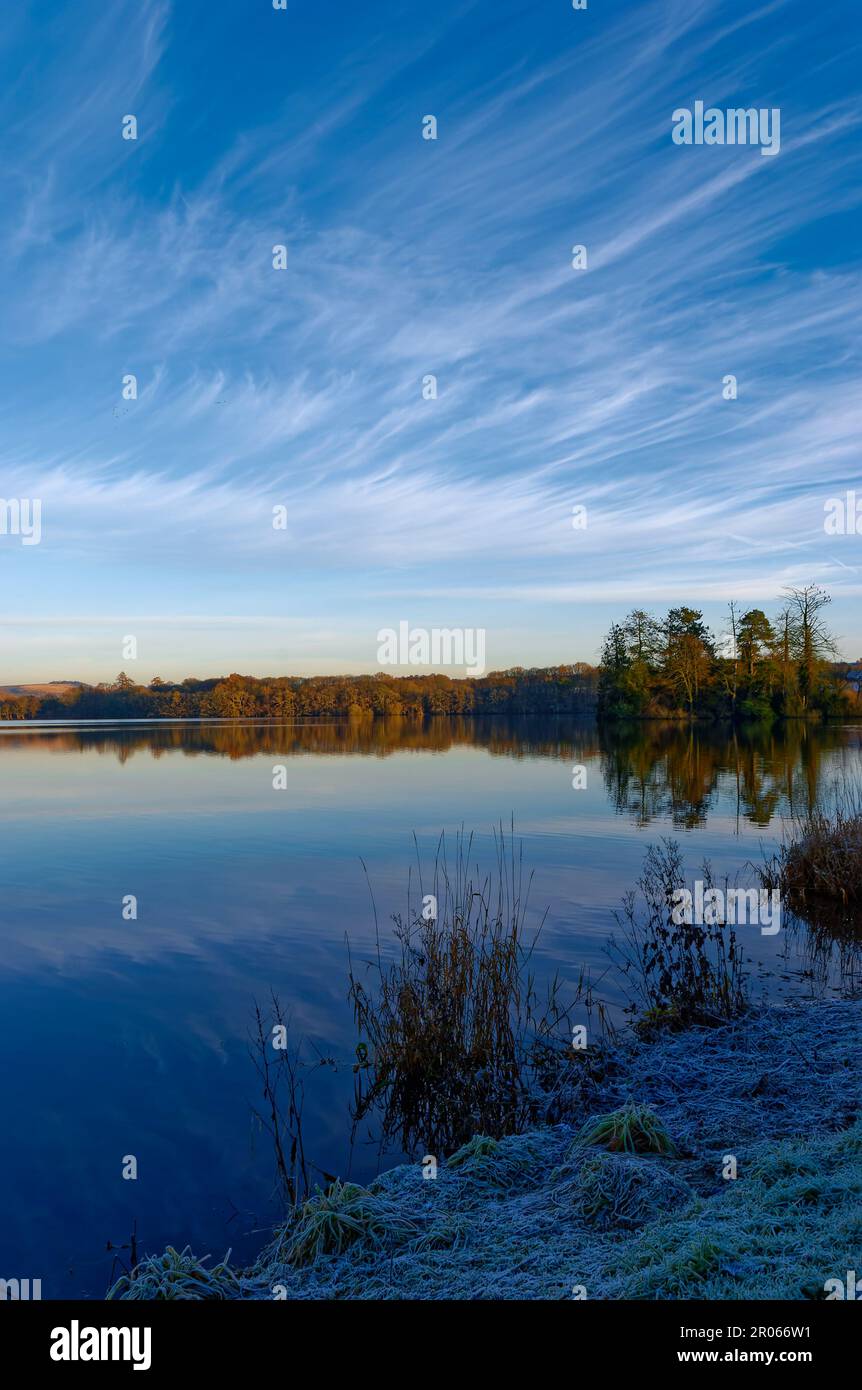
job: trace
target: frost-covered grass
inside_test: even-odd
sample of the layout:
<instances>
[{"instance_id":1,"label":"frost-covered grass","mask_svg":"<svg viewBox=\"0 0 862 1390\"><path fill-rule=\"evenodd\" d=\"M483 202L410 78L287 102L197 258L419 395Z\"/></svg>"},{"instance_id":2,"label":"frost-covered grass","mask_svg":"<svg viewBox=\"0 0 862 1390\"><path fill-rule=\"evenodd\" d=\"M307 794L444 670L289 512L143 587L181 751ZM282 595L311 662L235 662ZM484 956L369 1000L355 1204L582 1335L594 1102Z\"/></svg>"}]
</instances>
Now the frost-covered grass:
<instances>
[{"instance_id":1,"label":"frost-covered grass","mask_svg":"<svg viewBox=\"0 0 862 1390\"><path fill-rule=\"evenodd\" d=\"M175 1283L180 1297L324 1299L568 1299L581 1287L589 1299L822 1299L825 1281L862 1268L862 1088L858 1060L862 1046L862 1004L838 1001L751 1011L731 1024L665 1035L648 1045L633 1038L608 1048L600 1089L560 1124L498 1139L478 1135L440 1164L437 1179L425 1179L419 1162L390 1170L363 1189L347 1185L306 1205L274 1238L250 1269L195 1274L184 1251L182 1271L166 1273L155 1261L144 1262L136 1279L114 1292L117 1297L169 1297Z\"/></svg>"},{"instance_id":2,"label":"frost-covered grass","mask_svg":"<svg viewBox=\"0 0 862 1390\"><path fill-rule=\"evenodd\" d=\"M610 1278L606 1296L622 1298L702 1298L707 1299L824 1298L824 1282L858 1266L862 1240L862 1124L857 1120L852 1128L820 1137L779 1144L767 1142L754 1146L741 1162L738 1179L726 1182L725 1190L651 1223L605 1272Z\"/></svg>"},{"instance_id":3,"label":"frost-covered grass","mask_svg":"<svg viewBox=\"0 0 862 1390\"><path fill-rule=\"evenodd\" d=\"M323 1255L339 1255L355 1242L362 1242L365 1247L381 1246L418 1234L417 1224L404 1209L356 1184L336 1181L325 1191L320 1191L303 1203L290 1220L276 1235L273 1257L296 1266L312 1263Z\"/></svg>"},{"instance_id":4,"label":"frost-covered grass","mask_svg":"<svg viewBox=\"0 0 862 1390\"><path fill-rule=\"evenodd\" d=\"M677 1149L661 1120L645 1105L628 1102L619 1109L590 1121L584 1126L576 1141L578 1148L600 1146L612 1152L661 1154L671 1156L676 1155Z\"/></svg>"},{"instance_id":5,"label":"frost-covered grass","mask_svg":"<svg viewBox=\"0 0 862 1390\"><path fill-rule=\"evenodd\" d=\"M169 1245L162 1255L146 1257L137 1267L132 1278L127 1275L120 1276L107 1295L107 1299L162 1301L166 1300L189 1301L237 1299L243 1297L243 1287L239 1272L229 1266L229 1251L223 1261L211 1268L207 1267L208 1257L198 1260L187 1246L182 1252Z\"/></svg>"}]
</instances>

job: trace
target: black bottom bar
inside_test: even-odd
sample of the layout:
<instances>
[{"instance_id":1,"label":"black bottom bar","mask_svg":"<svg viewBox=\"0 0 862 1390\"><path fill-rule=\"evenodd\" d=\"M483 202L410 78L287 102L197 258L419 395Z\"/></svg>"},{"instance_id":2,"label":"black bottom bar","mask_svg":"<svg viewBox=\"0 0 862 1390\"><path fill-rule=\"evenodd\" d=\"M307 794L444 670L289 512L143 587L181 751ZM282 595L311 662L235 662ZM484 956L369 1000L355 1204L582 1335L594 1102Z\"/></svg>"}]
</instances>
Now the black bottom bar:
<instances>
[{"instance_id":1,"label":"black bottom bar","mask_svg":"<svg viewBox=\"0 0 862 1390\"><path fill-rule=\"evenodd\" d=\"M182 1372L259 1375L269 1370L290 1377L300 1360L314 1359L329 1377L340 1352L356 1368L389 1365L388 1355L402 1348L398 1361L405 1379L426 1378L436 1364L448 1375L453 1371L453 1334L459 1337L458 1368L468 1359L487 1366L515 1352L551 1373L550 1361L568 1360L573 1370L599 1363L618 1380L676 1369L685 1374L707 1364L730 1369L753 1365L766 1372L798 1365L821 1374L845 1367L858 1348L861 1313L838 1302L616 1303L572 1300L558 1303L370 1302L124 1303L42 1302L5 1304L0 1311L0 1336L4 1363L61 1376L98 1374L100 1370L172 1378ZM421 1337L412 1376L404 1356L404 1334Z\"/></svg>"}]
</instances>

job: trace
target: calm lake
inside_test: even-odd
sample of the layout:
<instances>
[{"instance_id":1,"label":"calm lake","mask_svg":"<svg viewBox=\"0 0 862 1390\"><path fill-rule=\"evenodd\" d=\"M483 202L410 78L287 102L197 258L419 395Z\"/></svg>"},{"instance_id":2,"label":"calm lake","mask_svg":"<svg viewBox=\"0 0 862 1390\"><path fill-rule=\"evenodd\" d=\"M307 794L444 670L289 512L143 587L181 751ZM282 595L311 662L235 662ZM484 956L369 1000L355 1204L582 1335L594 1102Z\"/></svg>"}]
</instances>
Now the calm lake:
<instances>
[{"instance_id":1,"label":"calm lake","mask_svg":"<svg viewBox=\"0 0 862 1390\"><path fill-rule=\"evenodd\" d=\"M308 1077L304 1134L309 1157L326 1170L365 1179L400 1156L383 1156L364 1133L349 1146L355 1036L347 996L347 936L355 963L374 947L373 893L383 938L389 941L392 913L406 912L411 864L413 905L418 907L415 834L421 859L430 868L441 830L452 844L459 826L474 832L473 861L494 868L493 826L513 822L531 882L529 921L545 921L538 949L539 969L574 984L586 964L616 1009L625 1001L603 950L622 894L635 885L647 845L668 834L682 838L690 878L708 856L717 874L735 876L779 843L787 816L830 801L840 783L862 776L862 726L799 727L746 735L653 726L611 733L573 724L496 719L312 725L180 724L97 726L1 726L2 858L0 907L0 1193L0 1278L41 1278L43 1297L104 1296L114 1261L106 1246L126 1243L135 1224L141 1251L159 1251L169 1243L220 1259L230 1246L238 1260L258 1251L274 1214L271 1142L251 1115L261 1091L249 1052L254 1003L275 990L292 1012L294 1029L337 1063ZM755 988L772 996L840 988L847 954L789 923L776 937L742 927ZM137 1157L137 1180L122 1178L126 1155ZM286 788L273 789L274 766L286 768ZM137 920L124 919L122 903L137 898Z\"/></svg>"}]
</instances>

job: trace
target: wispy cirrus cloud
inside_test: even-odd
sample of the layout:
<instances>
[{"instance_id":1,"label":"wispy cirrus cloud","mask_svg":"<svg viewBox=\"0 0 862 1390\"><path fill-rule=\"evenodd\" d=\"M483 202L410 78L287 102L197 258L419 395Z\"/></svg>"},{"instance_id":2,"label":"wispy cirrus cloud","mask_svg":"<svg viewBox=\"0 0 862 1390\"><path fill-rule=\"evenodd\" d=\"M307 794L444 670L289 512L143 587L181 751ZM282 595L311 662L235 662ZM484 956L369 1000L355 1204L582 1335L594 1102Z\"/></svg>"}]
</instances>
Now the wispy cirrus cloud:
<instances>
[{"instance_id":1,"label":"wispy cirrus cloud","mask_svg":"<svg viewBox=\"0 0 862 1390\"><path fill-rule=\"evenodd\" d=\"M610 605L697 600L713 618L728 597L768 604L786 583L819 576L832 589L850 653L862 647L853 539L823 534L824 499L859 483L861 269L858 252L860 86L836 61L822 16L789 3L768 3L731 21L716 0L620 6L614 14L547 16L504 3L491 41L479 6L444 4L432 26L399 4L397 24L352 13L328 45L319 19L213 15L238 56L236 81L216 84L195 66L187 15L164 3L122 6L95 21L61 4L53 31L67 41L47 65L70 112L67 132L44 121L47 86L15 109L14 198L0 218L9 390L0 405L0 493L44 499L44 543L33 551L3 549L36 617L51 618L59 591L96 615L107 580L127 611L227 615L305 611L333 642L316 660L360 661L383 597L413 601L496 631L499 662L554 660L561 620L577 633L573 655L592 657ZM693 101L782 107L782 153L766 161L752 148L674 147L670 113ZM119 118L137 105L146 137L137 150L119 138ZM439 116L439 140L422 142L420 120L428 110ZM272 270L272 245L289 246L288 271ZM585 273L569 264L575 243L589 248ZM137 400L121 399L124 374L137 375ZM587 530L572 530L573 505L588 507ZM287 507L287 530L273 531L272 506ZM722 399L726 374L738 378L738 400ZM48 648L35 675L52 670Z\"/></svg>"}]
</instances>

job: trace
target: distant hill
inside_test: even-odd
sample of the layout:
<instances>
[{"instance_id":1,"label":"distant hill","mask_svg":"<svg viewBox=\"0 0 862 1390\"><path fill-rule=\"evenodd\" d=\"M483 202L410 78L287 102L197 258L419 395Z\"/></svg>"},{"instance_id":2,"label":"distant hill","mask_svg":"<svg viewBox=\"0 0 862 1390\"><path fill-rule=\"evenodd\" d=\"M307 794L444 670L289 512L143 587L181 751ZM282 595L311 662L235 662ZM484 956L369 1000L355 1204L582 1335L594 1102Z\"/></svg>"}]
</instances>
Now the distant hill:
<instances>
[{"instance_id":1,"label":"distant hill","mask_svg":"<svg viewBox=\"0 0 862 1390\"><path fill-rule=\"evenodd\" d=\"M0 686L0 695L24 696L37 695L63 695L67 690L82 688L83 682L71 680L73 681L54 681L46 683L41 683Z\"/></svg>"}]
</instances>

